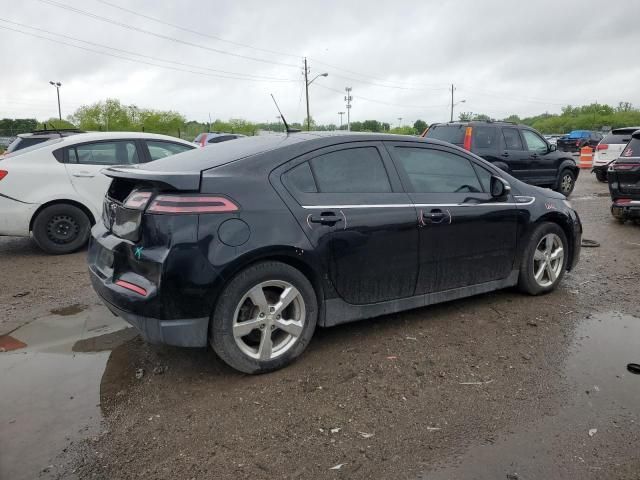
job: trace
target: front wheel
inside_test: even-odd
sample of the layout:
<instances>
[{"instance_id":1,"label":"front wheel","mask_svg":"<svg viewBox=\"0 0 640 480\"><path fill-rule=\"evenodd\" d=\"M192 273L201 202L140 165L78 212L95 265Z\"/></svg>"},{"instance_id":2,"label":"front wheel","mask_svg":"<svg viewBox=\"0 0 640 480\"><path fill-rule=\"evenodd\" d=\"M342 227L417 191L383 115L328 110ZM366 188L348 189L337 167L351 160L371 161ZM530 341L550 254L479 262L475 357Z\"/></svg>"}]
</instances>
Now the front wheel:
<instances>
[{"instance_id":1,"label":"front wheel","mask_svg":"<svg viewBox=\"0 0 640 480\"><path fill-rule=\"evenodd\" d=\"M561 280L565 272L568 255L568 244L566 236L561 227L554 223L546 222L538 225L532 234L525 250L520 268L518 287L524 292L533 295L537 295L549 292L555 289Z\"/></svg>"},{"instance_id":2,"label":"front wheel","mask_svg":"<svg viewBox=\"0 0 640 480\"><path fill-rule=\"evenodd\" d=\"M84 211L73 205L60 203L48 206L38 213L33 223L33 239L40 248L49 254L66 254L71 253L81 248L87 243L90 233L91 221Z\"/></svg>"},{"instance_id":3,"label":"front wheel","mask_svg":"<svg viewBox=\"0 0 640 480\"><path fill-rule=\"evenodd\" d=\"M557 191L568 197L572 192L575 186L576 174L572 170L568 169L563 169L559 177Z\"/></svg>"},{"instance_id":4,"label":"front wheel","mask_svg":"<svg viewBox=\"0 0 640 480\"><path fill-rule=\"evenodd\" d=\"M233 278L223 291L216 305L210 330L210 343L220 358L233 368L245 373L262 373L279 369L290 363L304 351L314 332L318 314L316 294L310 282L299 270L281 262L263 262L248 267Z\"/></svg>"}]
</instances>

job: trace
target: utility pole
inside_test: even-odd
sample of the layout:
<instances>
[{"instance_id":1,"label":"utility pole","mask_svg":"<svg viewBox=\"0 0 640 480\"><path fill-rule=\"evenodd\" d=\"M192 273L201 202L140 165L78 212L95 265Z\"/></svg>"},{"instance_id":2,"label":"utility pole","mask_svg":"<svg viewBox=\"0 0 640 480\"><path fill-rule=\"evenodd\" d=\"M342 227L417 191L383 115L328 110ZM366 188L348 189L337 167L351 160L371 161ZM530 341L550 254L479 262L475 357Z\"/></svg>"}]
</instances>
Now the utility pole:
<instances>
[{"instance_id":1,"label":"utility pole","mask_svg":"<svg viewBox=\"0 0 640 480\"><path fill-rule=\"evenodd\" d=\"M451 84L451 104L450 117L450 121L453 122L453 118L454 100L454 84Z\"/></svg>"},{"instance_id":2,"label":"utility pole","mask_svg":"<svg viewBox=\"0 0 640 480\"><path fill-rule=\"evenodd\" d=\"M340 116L340 125L339 129L341 130L342 128L343 116L345 112L338 112L338 113Z\"/></svg>"},{"instance_id":3,"label":"utility pole","mask_svg":"<svg viewBox=\"0 0 640 480\"><path fill-rule=\"evenodd\" d=\"M403 127L402 126L402 117L398 117L399 124L399 128Z\"/></svg>"},{"instance_id":4,"label":"utility pole","mask_svg":"<svg viewBox=\"0 0 640 480\"><path fill-rule=\"evenodd\" d=\"M59 120L62 121L61 114L60 97L59 90L61 86L61 83L59 82L50 81L49 83L56 88L57 92L58 109L59 113Z\"/></svg>"},{"instance_id":5,"label":"utility pole","mask_svg":"<svg viewBox=\"0 0 640 480\"><path fill-rule=\"evenodd\" d=\"M347 116L347 131L350 131L350 116L351 102L353 98L351 95L352 87L345 87L346 95L344 98L346 102Z\"/></svg>"},{"instance_id":6,"label":"utility pole","mask_svg":"<svg viewBox=\"0 0 640 480\"><path fill-rule=\"evenodd\" d=\"M304 73L305 83L306 97L307 127L307 131L311 130L310 129L310 118L309 97L309 93L308 89L309 85L308 78L308 72L307 59L305 56L304 61Z\"/></svg>"}]
</instances>

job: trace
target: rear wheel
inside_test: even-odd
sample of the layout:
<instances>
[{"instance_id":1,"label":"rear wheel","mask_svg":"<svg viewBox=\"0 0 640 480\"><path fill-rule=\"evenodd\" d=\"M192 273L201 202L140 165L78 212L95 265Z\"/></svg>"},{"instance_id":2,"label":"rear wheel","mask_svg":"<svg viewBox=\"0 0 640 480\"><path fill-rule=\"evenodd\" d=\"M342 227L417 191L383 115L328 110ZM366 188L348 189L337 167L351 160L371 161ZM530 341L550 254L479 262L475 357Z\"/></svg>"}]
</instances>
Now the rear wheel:
<instances>
[{"instance_id":1,"label":"rear wheel","mask_svg":"<svg viewBox=\"0 0 640 480\"><path fill-rule=\"evenodd\" d=\"M562 170L558 180L558 186L557 191L565 195L565 196L569 196L573 190L575 186L576 175L572 170L568 169Z\"/></svg>"},{"instance_id":2,"label":"rear wheel","mask_svg":"<svg viewBox=\"0 0 640 480\"><path fill-rule=\"evenodd\" d=\"M294 360L304 351L314 332L317 320L317 299L312 285L302 273L289 265L278 262L262 262L249 267L234 277L224 290L215 308L210 329L210 343L220 358L233 368L245 373L262 373L282 368Z\"/></svg>"},{"instance_id":3,"label":"rear wheel","mask_svg":"<svg viewBox=\"0 0 640 480\"><path fill-rule=\"evenodd\" d=\"M555 289L561 280L564 274L568 257L568 244L566 236L561 227L555 223L545 222L536 227L525 250L520 268L518 287L524 292L533 295L537 295L549 292Z\"/></svg>"},{"instance_id":4,"label":"rear wheel","mask_svg":"<svg viewBox=\"0 0 640 480\"><path fill-rule=\"evenodd\" d=\"M607 172L602 170L596 170L595 173L597 180L601 182L607 182Z\"/></svg>"},{"instance_id":5,"label":"rear wheel","mask_svg":"<svg viewBox=\"0 0 640 480\"><path fill-rule=\"evenodd\" d=\"M37 245L46 252L52 254L66 254L71 253L83 247L86 243L90 235L91 223L89 218L85 212L76 206L68 204L55 204L45 208L37 214L33 224L33 237Z\"/></svg>"}]
</instances>

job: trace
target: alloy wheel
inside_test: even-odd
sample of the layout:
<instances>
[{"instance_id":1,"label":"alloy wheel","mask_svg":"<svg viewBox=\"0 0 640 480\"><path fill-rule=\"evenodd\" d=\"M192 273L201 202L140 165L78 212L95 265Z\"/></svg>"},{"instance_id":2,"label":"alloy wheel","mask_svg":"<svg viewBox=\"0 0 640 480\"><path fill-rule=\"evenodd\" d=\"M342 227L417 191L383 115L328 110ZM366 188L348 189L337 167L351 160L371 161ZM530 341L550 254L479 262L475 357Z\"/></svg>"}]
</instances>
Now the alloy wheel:
<instances>
[{"instance_id":1,"label":"alloy wheel","mask_svg":"<svg viewBox=\"0 0 640 480\"><path fill-rule=\"evenodd\" d=\"M243 353L254 359L266 361L279 357L291 349L296 343L302 334L305 325L306 315L305 304L301 292L288 282L279 280L269 280L254 286L243 296L235 310L232 328L233 336L237 345Z\"/></svg>"},{"instance_id":2,"label":"alloy wheel","mask_svg":"<svg viewBox=\"0 0 640 480\"><path fill-rule=\"evenodd\" d=\"M533 258L533 268L534 278L537 284L544 288L553 285L561 273L564 265L564 250L562 241L559 236L554 233L550 233L543 236L538 243Z\"/></svg>"},{"instance_id":3,"label":"alloy wheel","mask_svg":"<svg viewBox=\"0 0 640 480\"><path fill-rule=\"evenodd\" d=\"M561 182L561 192L564 193L571 192L573 185L573 178L570 174L566 173L568 174L563 175Z\"/></svg>"}]
</instances>

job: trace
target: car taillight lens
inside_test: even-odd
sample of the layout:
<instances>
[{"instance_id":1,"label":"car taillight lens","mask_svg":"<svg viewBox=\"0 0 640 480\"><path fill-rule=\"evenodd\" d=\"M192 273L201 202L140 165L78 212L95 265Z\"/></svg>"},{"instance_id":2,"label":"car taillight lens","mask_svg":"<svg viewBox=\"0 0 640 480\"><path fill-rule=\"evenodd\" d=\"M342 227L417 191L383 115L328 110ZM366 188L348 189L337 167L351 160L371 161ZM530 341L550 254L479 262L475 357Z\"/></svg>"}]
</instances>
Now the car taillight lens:
<instances>
[{"instance_id":1,"label":"car taillight lens","mask_svg":"<svg viewBox=\"0 0 640 480\"><path fill-rule=\"evenodd\" d=\"M596 150L607 150L608 148L608 144L598 144L596 148Z\"/></svg>"},{"instance_id":2,"label":"car taillight lens","mask_svg":"<svg viewBox=\"0 0 640 480\"><path fill-rule=\"evenodd\" d=\"M614 163L612 166L614 170L630 170L640 166L640 164L636 164Z\"/></svg>"},{"instance_id":3,"label":"car taillight lens","mask_svg":"<svg viewBox=\"0 0 640 480\"><path fill-rule=\"evenodd\" d=\"M0 170L0 180L1 180L7 176L8 175L8 171L4 170Z\"/></svg>"},{"instance_id":4,"label":"car taillight lens","mask_svg":"<svg viewBox=\"0 0 640 480\"><path fill-rule=\"evenodd\" d=\"M152 192L146 191L134 191L127 197L123 205L123 207L131 209L142 210L146 207L152 195Z\"/></svg>"},{"instance_id":5,"label":"car taillight lens","mask_svg":"<svg viewBox=\"0 0 640 480\"><path fill-rule=\"evenodd\" d=\"M224 197L212 195L158 195L152 201L147 210L148 213L161 214L183 214L206 213L225 213L238 211L239 207L230 200Z\"/></svg>"},{"instance_id":6,"label":"car taillight lens","mask_svg":"<svg viewBox=\"0 0 640 480\"><path fill-rule=\"evenodd\" d=\"M580 146L580 141L578 141L580 140L576 141L576 146Z\"/></svg>"},{"instance_id":7,"label":"car taillight lens","mask_svg":"<svg viewBox=\"0 0 640 480\"><path fill-rule=\"evenodd\" d=\"M473 128L471 127L466 127L463 146L464 148L465 149L470 151L471 150L472 138L472 132Z\"/></svg>"},{"instance_id":8,"label":"car taillight lens","mask_svg":"<svg viewBox=\"0 0 640 480\"><path fill-rule=\"evenodd\" d=\"M134 292L140 295L145 296L147 295L147 290L142 287L129 282L127 282L123 280L118 280L114 283L121 287Z\"/></svg>"}]
</instances>

